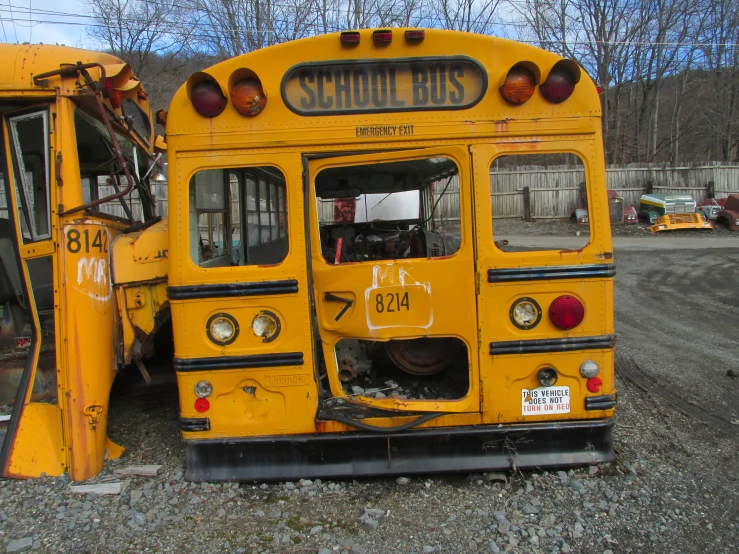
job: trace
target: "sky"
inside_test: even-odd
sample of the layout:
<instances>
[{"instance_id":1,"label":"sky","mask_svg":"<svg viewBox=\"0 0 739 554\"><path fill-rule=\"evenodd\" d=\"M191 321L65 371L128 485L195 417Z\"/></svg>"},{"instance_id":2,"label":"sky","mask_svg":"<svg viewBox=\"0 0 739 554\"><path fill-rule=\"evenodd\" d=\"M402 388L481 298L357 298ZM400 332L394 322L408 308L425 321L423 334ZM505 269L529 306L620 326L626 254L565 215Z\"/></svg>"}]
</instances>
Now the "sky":
<instances>
[{"instance_id":1,"label":"sky","mask_svg":"<svg viewBox=\"0 0 739 554\"><path fill-rule=\"evenodd\" d=\"M96 45L86 36L84 23L89 22L83 0L0 0L0 18L2 25L0 29L0 42L19 43L28 42L50 44L63 44L69 46L92 48Z\"/></svg>"}]
</instances>

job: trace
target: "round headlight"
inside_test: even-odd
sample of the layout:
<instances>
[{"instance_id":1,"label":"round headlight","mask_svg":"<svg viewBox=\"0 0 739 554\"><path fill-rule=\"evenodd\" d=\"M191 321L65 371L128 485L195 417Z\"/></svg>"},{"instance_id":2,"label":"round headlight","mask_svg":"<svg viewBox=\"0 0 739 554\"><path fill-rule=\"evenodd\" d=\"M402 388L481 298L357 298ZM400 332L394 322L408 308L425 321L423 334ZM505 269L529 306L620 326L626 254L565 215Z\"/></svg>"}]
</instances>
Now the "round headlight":
<instances>
[{"instance_id":1,"label":"round headlight","mask_svg":"<svg viewBox=\"0 0 739 554\"><path fill-rule=\"evenodd\" d=\"M233 343L238 336L239 328L237 321L228 314L221 313L210 316L206 326L206 333L210 340L219 345L227 345Z\"/></svg>"},{"instance_id":2,"label":"round headlight","mask_svg":"<svg viewBox=\"0 0 739 554\"><path fill-rule=\"evenodd\" d=\"M591 360L587 360L581 364L580 368L580 372L583 377L588 379L594 377L598 374L600 369L598 365L595 361Z\"/></svg>"},{"instance_id":3,"label":"round headlight","mask_svg":"<svg viewBox=\"0 0 739 554\"><path fill-rule=\"evenodd\" d=\"M276 314L269 311L263 310L255 316L252 322L252 329L255 335L260 338L264 342L270 342L277 338L280 332L280 321Z\"/></svg>"},{"instance_id":4,"label":"round headlight","mask_svg":"<svg viewBox=\"0 0 739 554\"><path fill-rule=\"evenodd\" d=\"M539 370L537 376L539 381L542 386L546 387L550 387L555 385L558 379L558 375L555 369L548 367L546 367Z\"/></svg>"},{"instance_id":5,"label":"round headlight","mask_svg":"<svg viewBox=\"0 0 739 554\"><path fill-rule=\"evenodd\" d=\"M529 329L535 326L540 322L542 315L542 311L538 303L531 298L524 297L515 301L511 307L510 312L510 317L513 324L520 329Z\"/></svg>"},{"instance_id":6,"label":"round headlight","mask_svg":"<svg viewBox=\"0 0 739 554\"><path fill-rule=\"evenodd\" d=\"M201 380L195 385L194 390L195 394L200 398L207 398L212 394L213 388L211 383L205 380Z\"/></svg>"}]
</instances>

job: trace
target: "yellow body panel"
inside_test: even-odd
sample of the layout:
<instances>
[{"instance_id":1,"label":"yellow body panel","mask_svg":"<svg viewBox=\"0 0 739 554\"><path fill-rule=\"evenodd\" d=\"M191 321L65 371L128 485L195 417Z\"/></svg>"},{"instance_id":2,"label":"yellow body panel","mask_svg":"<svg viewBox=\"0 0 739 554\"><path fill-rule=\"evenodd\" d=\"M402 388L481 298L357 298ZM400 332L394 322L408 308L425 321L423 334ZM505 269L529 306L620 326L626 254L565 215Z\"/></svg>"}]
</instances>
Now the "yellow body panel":
<instances>
[{"instance_id":1,"label":"yellow body panel","mask_svg":"<svg viewBox=\"0 0 739 554\"><path fill-rule=\"evenodd\" d=\"M48 476L57 476L62 475L66 466L66 451L62 436L62 413L60 408L49 404L35 403L29 403L23 407L23 414L8 464L7 476L25 478L38 477L44 474Z\"/></svg>"},{"instance_id":2,"label":"yellow body panel","mask_svg":"<svg viewBox=\"0 0 739 554\"><path fill-rule=\"evenodd\" d=\"M142 231L117 236L111 247L111 267L113 284L121 316L123 363L128 364L134 361L139 361L153 336L168 317L169 304L166 291L169 264L168 253L168 235L167 220L165 219Z\"/></svg>"}]
</instances>

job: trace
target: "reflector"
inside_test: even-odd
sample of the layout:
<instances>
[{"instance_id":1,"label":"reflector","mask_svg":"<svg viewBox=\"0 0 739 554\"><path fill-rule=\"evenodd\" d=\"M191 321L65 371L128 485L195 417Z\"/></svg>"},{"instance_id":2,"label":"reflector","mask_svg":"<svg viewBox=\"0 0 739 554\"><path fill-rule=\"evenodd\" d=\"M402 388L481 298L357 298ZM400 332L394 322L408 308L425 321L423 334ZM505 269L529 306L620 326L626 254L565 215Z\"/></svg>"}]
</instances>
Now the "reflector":
<instances>
[{"instance_id":1,"label":"reflector","mask_svg":"<svg viewBox=\"0 0 739 554\"><path fill-rule=\"evenodd\" d=\"M521 66L514 66L508 73L504 82L499 89L502 96L506 101L514 105L520 105L530 99L534 92L536 83L534 76L531 71Z\"/></svg>"},{"instance_id":2,"label":"reflector","mask_svg":"<svg viewBox=\"0 0 739 554\"><path fill-rule=\"evenodd\" d=\"M566 330L572 329L580 324L584 317L584 306L577 298L567 295L563 295L554 300L550 306L549 313L550 319L554 325L561 329Z\"/></svg>"},{"instance_id":3,"label":"reflector","mask_svg":"<svg viewBox=\"0 0 739 554\"><path fill-rule=\"evenodd\" d=\"M191 102L196 112L200 115L206 117L214 117L222 113L226 106L227 100L223 95L220 87L215 81L209 80L203 80L193 86L190 97Z\"/></svg>"},{"instance_id":4,"label":"reflector","mask_svg":"<svg viewBox=\"0 0 739 554\"><path fill-rule=\"evenodd\" d=\"M205 398L199 398L195 400L194 406L195 410L200 413L203 413L209 410L210 406L209 401Z\"/></svg>"},{"instance_id":5,"label":"reflector","mask_svg":"<svg viewBox=\"0 0 739 554\"><path fill-rule=\"evenodd\" d=\"M255 116L262 112L266 104L267 100L259 80L250 78L240 80L234 84L230 94L232 103L237 112L243 115L251 117Z\"/></svg>"},{"instance_id":6,"label":"reflector","mask_svg":"<svg viewBox=\"0 0 739 554\"><path fill-rule=\"evenodd\" d=\"M586 383L587 389L588 387L589 392L596 393L594 392L599 392L602 385L602 380L598 377L593 377L588 379Z\"/></svg>"},{"instance_id":7,"label":"reflector","mask_svg":"<svg viewBox=\"0 0 739 554\"><path fill-rule=\"evenodd\" d=\"M571 96L574 90L577 80L569 68L561 64L557 64L552 70L544 83L540 85L540 89L544 97L549 101L555 103L561 103Z\"/></svg>"}]
</instances>

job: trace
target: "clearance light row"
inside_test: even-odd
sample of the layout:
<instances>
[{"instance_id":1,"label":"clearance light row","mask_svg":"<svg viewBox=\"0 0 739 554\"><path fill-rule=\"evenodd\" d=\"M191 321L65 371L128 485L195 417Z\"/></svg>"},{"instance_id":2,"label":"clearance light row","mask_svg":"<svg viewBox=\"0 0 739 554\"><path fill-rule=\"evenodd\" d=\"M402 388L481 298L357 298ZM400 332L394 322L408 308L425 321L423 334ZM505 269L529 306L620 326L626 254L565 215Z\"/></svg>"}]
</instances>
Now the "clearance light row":
<instances>
[{"instance_id":1,"label":"clearance light row","mask_svg":"<svg viewBox=\"0 0 739 554\"><path fill-rule=\"evenodd\" d=\"M563 330L570 330L578 326L584 320L584 306L580 300L570 295L563 295L555 299L549 307L549 318L553 325ZM542 319L542 311L540 305L533 298L523 297L516 300L511 306L510 315L511 322L519 329L526 330L536 327ZM586 385L591 393L599 392L602 382L598 375L600 368L594 360L587 360L580 365L580 374L587 380ZM538 371L537 376L539 383L545 387L550 387L555 385L558 379L558 373L554 368L544 367Z\"/></svg>"}]
</instances>

